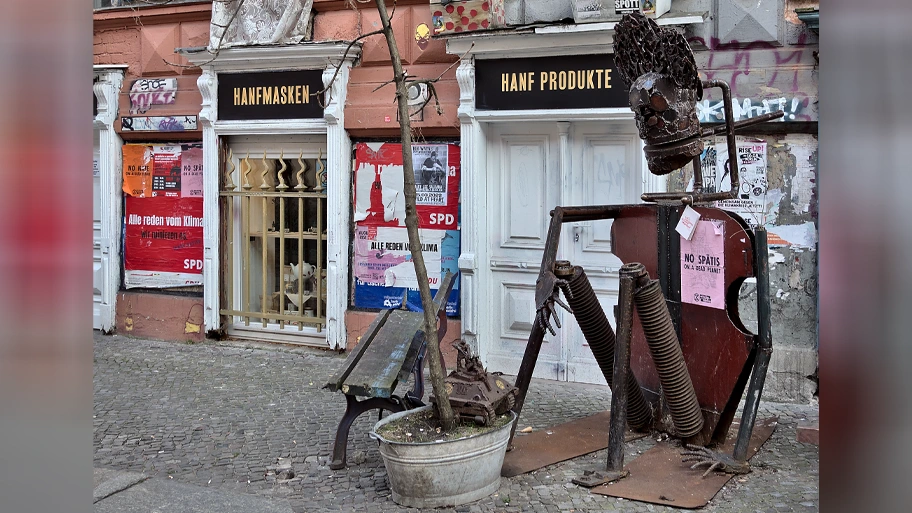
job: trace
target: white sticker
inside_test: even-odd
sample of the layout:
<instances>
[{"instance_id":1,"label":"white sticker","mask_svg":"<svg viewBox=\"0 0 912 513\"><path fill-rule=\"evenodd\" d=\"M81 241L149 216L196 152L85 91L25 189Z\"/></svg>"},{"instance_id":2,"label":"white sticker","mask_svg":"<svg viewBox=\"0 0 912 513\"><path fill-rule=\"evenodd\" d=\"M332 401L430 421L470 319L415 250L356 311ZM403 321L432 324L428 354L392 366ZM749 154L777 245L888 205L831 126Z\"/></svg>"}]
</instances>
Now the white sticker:
<instances>
[{"instance_id":1,"label":"white sticker","mask_svg":"<svg viewBox=\"0 0 912 513\"><path fill-rule=\"evenodd\" d=\"M689 206L686 206L675 229L679 234L687 240L691 240L697 225L697 221L701 218L700 214Z\"/></svg>"}]
</instances>

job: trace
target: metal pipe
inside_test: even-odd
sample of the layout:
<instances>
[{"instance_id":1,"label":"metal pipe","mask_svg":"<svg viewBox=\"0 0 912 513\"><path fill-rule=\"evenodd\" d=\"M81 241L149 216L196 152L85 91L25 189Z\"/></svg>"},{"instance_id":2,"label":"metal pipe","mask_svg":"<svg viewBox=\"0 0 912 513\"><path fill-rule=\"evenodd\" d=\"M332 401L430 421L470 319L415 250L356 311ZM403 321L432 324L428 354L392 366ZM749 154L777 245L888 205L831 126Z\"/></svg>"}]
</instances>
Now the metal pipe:
<instances>
[{"instance_id":1,"label":"metal pipe","mask_svg":"<svg viewBox=\"0 0 912 513\"><path fill-rule=\"evenodd\" d=\"M751 126L773 120L784 116L785 112L780 110L774 112L768 113L733 123L732 128L736 131ZM728 123L713 127L701 129L701 137L709 137L724 132L728 129Z\"/></svg>"},{"instance_id":2,"label":"metal pipe","mask_svg":"<svg viewBox=\"0 0 912 513\"><path fill-rule=\"evenodd\" d=\"M716 87L722 88L724 113L725 113L726 136L728 151L728 157L727 164L731 179L731 189L727 198L720 199L734 199L740 187L740 183L738 173L738 156L735 135L734 120L731 90L729 86L725 81L719 80L711 80L707 81L703 81L703 88Z\"/></svg>"},{"instance_id":3,"label":"metal pipe","mask_svg":"<svg viewBox=\"0 0 912 513\"><path fill-rule=\"evenodd\" d=\"M755 422L760 400L772 353L771 319L767 233L764 226L758 226L755 230L755 257L757 270L756 274L758 303L758 352L755 360L738 434L733 452L733 458L738 461L746 461L748 457L747 452L750 438Z\"/></svg>"},{"instance_id":4,"label":"metal pipe","mask_svg":"<svg viewBox=\"0 0 912 513\"><path fill-rule=\"evenodd\" d=\"M639 263L624 264L620 269L616 344L614 353L613 372L613 381L615 386L612 394L607 465L607 471L622 471L624 464L624 439L627 421L627 383L630 372L630 347L632 335L633 319L633 296L636 278L645 272L645 267Z\"/></svg>"},{"instance_id":5,"label":"metal pipe","mask_svg":"<svg viewBox=\"0 0 912 513\"><path fill-rule=\"evenodd\" d=\"M284 196L279 196L279 222L278 226L279 242L279 254L280 274L281 280L277 288L279 297L278 311L280 315L284 315L285 311L284 305L286 300L285 293L286 289L285 256L285 211ZM279 320L280 328L284 329L285 325L285 320ZM281 163L284 165L284 161Z\"/></svg>"},{"instance_id":6,"label":"metal pipe","mask_svg":"<svg viewBox=\"0 0 912 513\"><path fill-rule=\"evenodd\" d=\"M693 192L697 194L702 193L704 187L702 170L701 157L700 155L696 155L692 160L692 164L694 180Z\"/></svg>"},{"instance_id":7,"label":"metal pipe","mask_svg":"<svg viewBox=\"0 0 912 513\"><path fill-rule=\"evenodd\" d=\"M515 385L517 389L517 393L515 403L512 409L517 415L517 421L513 425L508 443L508 451L512 446L512 442L529 385L545 334L545 329L536 317L533 321L533 325L516 379ZM551 213L551 219L547 235L540 268L540 276L547 272L551 272L555 262L565 208L558 206Z\"/></svg>"},{"instance_id":8,"label":"metal pipe","mask_svg":"<svg viewBox=\"0 0 912 513\"><path fill-rule=\"evenodd\" d=\"M261 246L261 290L262 294L261 299L261 313L265 315L267 312L268 291L267 293L267 250L269 242L267 231L267 198L263 196L262 201ZM261 318L262 327L267 328L268 320L265 316ZM266 169L264 163L264 175ZM265 177L264 182L265 185Z\"/></svg>"}]
</instances>

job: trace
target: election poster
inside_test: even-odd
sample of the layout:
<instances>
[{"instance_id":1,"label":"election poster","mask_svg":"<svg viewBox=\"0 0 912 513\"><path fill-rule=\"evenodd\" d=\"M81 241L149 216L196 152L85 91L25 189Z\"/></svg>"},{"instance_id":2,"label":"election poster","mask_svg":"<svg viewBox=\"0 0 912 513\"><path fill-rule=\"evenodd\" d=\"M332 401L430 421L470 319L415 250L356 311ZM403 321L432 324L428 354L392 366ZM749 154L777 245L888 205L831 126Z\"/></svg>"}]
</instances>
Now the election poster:
<instances>
[{"instance_id":1,"label":"election poster","mask_svg":"<svg viewBox=\"0 0 912 513\"><path fill-rule=\"evenodd\" d=\"M361 226L405 227L404 175L401 145L397 143L357 143L355 150L354 180L355 198L354 221ZM454 144L415 144L412 148L413 163L416 185L416 202L420 228L458 230L460 159L459 146Z\"/></svg>"},{"instance_id":2,"label":"election poster","mask_svg":"<svg viewBox=\"0 0 912 513\"><path fill-rule=\"evenodd\" d=\"M203 239L202 150L201 143L165 145L128 144L124 146L123 157L124 197L124 287L166 288L202 285Z\"/></svg>"},{"instance_id":3,"label":"election poster","mask_svg":"<svg viewBox=\"0 0 912 513\"><path fill-rule=\"evenodd\" d=\"M409 309L420 310L421 305L405 222L404 173L401 144L397 143L358 143L355 149L354 183L355 195L355 247L353 265L355 281L354 306L368 308L398 308L406 292ZM457 275L455 284L446 306L447 316L459 315L458 267L457 263L460 250L459 207L460 154L458 144L414 144L411 149L416 185L416 203L422 249L432 293L436 291L447 270Z\"/></svg>"},{"instance_id":4,"label":"election poster","mask_svg":"<svg viewBox=\"0 0 912 513\"><path fill-rule=\"evenodd\" d=\"M408 290L408 307L414 310L421 310L421 305L416 274L411 256L407 230L399 227L356 226L355 231L354 271L355 281L354 303L356 307L375 308L399 308L404 294ZM457 275L457 280L447 302L446 311L448 316L456 316L459 312L459 286L458 276L459 232L455 230L444 230L422 229L419 235L431 292L435 293L447 271Z\"/></svg>"},{"instance_id":5,"label":"election poster","mask_svg":"<svg viewBox=\"0 0 912 513\"><path fill-rule=\"evenodd\" d=\"M682 236L680 241L681 265L681 302L719 309L725 309L724 264L724 222L715 220L701 220L696 222L696 227L690 240Z\"/></svg>"}]
</instances>

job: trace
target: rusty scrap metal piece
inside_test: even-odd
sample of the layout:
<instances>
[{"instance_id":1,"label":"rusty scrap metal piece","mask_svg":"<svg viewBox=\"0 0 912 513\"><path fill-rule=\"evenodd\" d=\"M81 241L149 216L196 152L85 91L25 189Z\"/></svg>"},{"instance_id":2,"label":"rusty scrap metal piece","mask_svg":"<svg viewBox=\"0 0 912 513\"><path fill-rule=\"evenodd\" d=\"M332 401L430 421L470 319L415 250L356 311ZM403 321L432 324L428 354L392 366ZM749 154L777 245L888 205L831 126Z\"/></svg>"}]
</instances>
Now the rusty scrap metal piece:
<instances>
[{"instance_id":1,"label":"rusty scrap metal piece","mask_svg":"<svg viewBox=\"0 0 912 513\"><path fill-rule=\"evenodd\" d=\"M745 474L750 472L750 467L747 461L739 461L724 453L711 450L705 447L695 446L689 446L685 444L683 448L688 449L680 453L684 457L681 462L695 462L690 466L691 470L704 465L709 466L702 476L704 478L714 470L730 474Z\"/></svg>"},{"instance_id":2,"label":"rusty scrap metal piece","mask_svg":"<svg viewBox=\"0 0 912 513\"><path fill-rule=\"evenodd\" d=\"M577 322L609 387L616 393L614 378L614 367L617 338L582 267L577 266L573 268L573 275L568 280L569 288L573 295L568 297ZM626 422L634 429L647 428L653 421L653 412L634 376L629 373L625 385L627 401Z\"/></svg>"},{"instance_id":3,"label":"rusty scrap metal piece","mask_svg":"<svg viewBox=\"0 0 912 513\"><path fill-rule=\"evenodd\" d=\"M586 470L580 477L571 479L571 482L578 485L589 488L617 481L626 477L630 474L628 470L610 471L596 471Z\"/></svg>"},{"instance_id":4,"label":"rusty scrap metal piece","mask_svg":"<svg viewBox=\"0 0 912 513\"><path fill-rule=\"evenodd\" d=\"M737 166L728 162L724 164L725 172L731 175L731 189L725 192L703 193L702 170L698 161L703 149L702 137L723 131L719 129L707 130L701 129L696 110L696 102L702 99L704 88L718 87L722 89L725 118L724 128L731 162L737 162L734 131L749 124L735 126L731 94L728 84L721 80L700 81L692 50L683 35L669 28L659 27L654 20L635 12L623 17L617 25L614 40L615 62L619 74L629 88L629 106L634 113L640 136L645 142L644 151L650 172L657 175L664 175L681 168L692 162L694 171L694 192L645 193L641 198L645 201L671 201L683 204L695 204L734 198L738 188ZM781 117L784 113L780 111L749 123L753 124Z\"/></svg>"},{"instance_id":5,"label":"rusty scrap metal piece","mask_svg":"<svg viewBox=\"0 0 912 513\"><path fill-rule=\"evenodd\" d=\"M557 328L562 327L557 314L555 303L573 314L572 308L562 301L559 296L560 291L564 291L565 295L569 298L571 294L568 286L566 270L562 268L558 269L558 264L565 261L558 261L550 271L543 268L536 282L536 313L535 322L544 330L548 331L555 336L556 332L549 321L552 317ZM560 278L554 271L562 273Z\"/></svg>"},{"instance_id":6,"label":"rusty scrap metal piece","mask_svg":"<svg viewBox=\"0 0 912 513\"><path fill-rule=\"evenodd\" d=\"M496 415L500 415L513 408L518 390L501 377L485 370L478 356L472 354L470 347L463 339L452 345L457 351L457 368L445 378L445 387L449 395L449 400L455 414L465 419L473 420L480 425L489 425ZM436 399L432 394L430 401L436 403Z\"/></svg>"},{"instance_id":7,"label":"rusty scrap metal piece","mask_svg":"<svg viewBox=\"0 0 912 513\"><path fill-rule=\"evenodd\" d=\"M700 434L704 421L695 391L667 305L657 280L652 281L635 291L634 298L636 307L647 343L675 426L676 435L685 438Z\"/></svg>"},{"instance_id":8,"label":"rusty scrap metal piece","mask_svg":"<svg viewBox=\"0 0 912 513\"><path fill-rule=\"evenodd\" d=\"M693 53L684 36L671 29L659 27L655 21L636 12L624 16L616 27L614 46L616 65L623 80L629 87L629 106L634 113L640 136L646 143L644 150L650 172L657 175L664 175L681 168L702 152L701 129L696 110L696 103L703 96L703 85L699 78Z\"/></svg>"}]
</instances>

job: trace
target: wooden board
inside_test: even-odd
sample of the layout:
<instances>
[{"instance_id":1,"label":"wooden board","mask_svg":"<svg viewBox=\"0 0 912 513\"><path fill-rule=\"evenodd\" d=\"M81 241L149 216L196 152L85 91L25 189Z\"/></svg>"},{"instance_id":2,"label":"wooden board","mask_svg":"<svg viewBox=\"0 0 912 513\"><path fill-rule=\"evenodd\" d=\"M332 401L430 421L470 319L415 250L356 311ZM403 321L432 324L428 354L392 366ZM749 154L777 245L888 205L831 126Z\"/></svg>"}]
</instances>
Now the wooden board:
<instances>
[{"instance_id":1,"label":"wooden board","mask_svg":"<svg viewBox=\"0 0 912 513\"><path fill-rule=\"evenodd\" d=\"M389 398L395 388L401 370L411 351L413 363L421 342L415 344L415 335L423 320L423 315L405 311L394 310L367 347L355 367L344 381L342 391L347 394L360 396Z\"/></svg>"}]
</instances>

